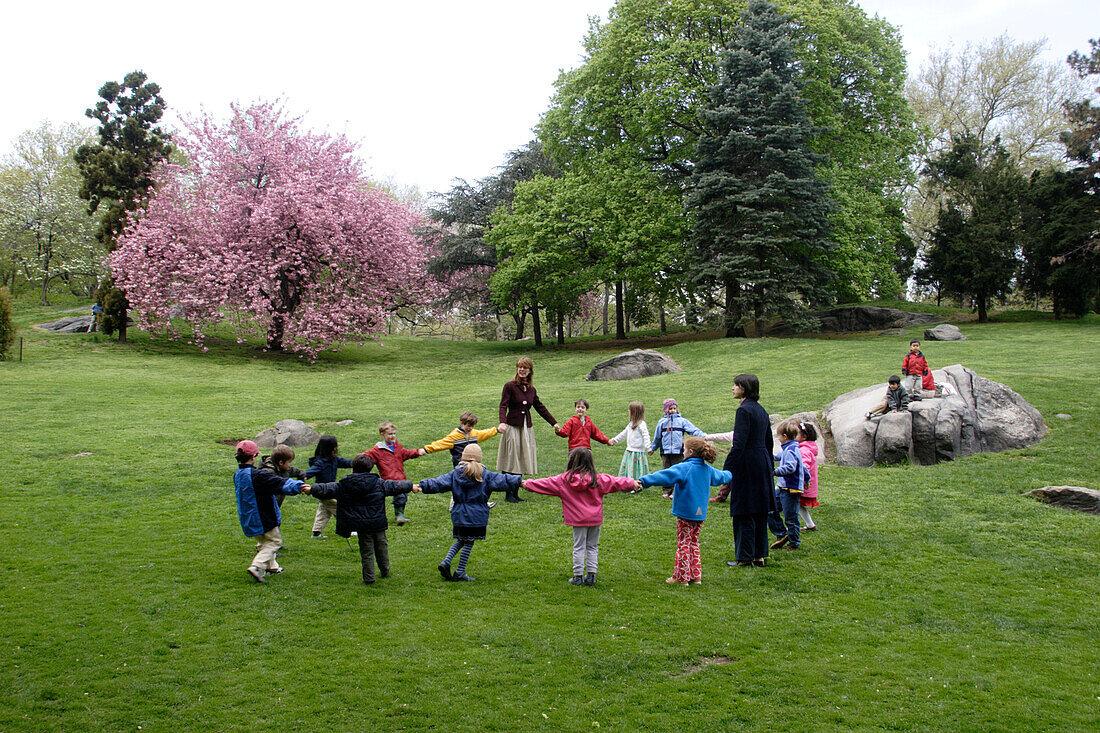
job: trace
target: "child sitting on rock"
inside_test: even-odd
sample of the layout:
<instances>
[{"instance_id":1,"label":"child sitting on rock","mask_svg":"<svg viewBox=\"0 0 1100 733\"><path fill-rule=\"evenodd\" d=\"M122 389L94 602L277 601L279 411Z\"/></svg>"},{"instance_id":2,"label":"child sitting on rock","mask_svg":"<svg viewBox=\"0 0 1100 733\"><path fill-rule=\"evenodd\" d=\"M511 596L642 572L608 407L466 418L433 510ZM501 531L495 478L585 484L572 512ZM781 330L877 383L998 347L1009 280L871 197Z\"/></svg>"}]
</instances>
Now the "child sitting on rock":
<instances>
[{"instance_id":1,"label":"child sitting on rock","mask_svg":"<svg viewBox=\"0 0 1100 733\"><path fill-rule=\"evenodd\" d=\"M908 410L910 399L905 387L901 383L901 378L896 375L891 375L888 381L888 388L881 402L872 410L864 414L866 420L890 412Z\"/></svg>"}]
</instances>

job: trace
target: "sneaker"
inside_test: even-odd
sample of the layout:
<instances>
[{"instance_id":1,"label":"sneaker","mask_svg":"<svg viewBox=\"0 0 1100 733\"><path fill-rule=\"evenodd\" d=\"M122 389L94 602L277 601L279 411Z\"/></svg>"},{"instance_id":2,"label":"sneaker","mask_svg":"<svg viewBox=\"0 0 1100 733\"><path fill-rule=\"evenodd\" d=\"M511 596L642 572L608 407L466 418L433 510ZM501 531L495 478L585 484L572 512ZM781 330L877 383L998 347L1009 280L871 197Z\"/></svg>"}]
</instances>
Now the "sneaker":
<instances>
[{"instance_id":1,"label":"sneaker","mask_svg":"<svg viewBox=\"0 0 1100 733\"><path fill-rule=\"evenodd\" d=\"M569 583L575 586L580 586L584 584L584 580L582 576L578 575L575 575L568 580Z\"/></svg>"},{"instance_id":2,"label":"sneaker","mask_svg":"<svg viewBox=\"0 0 1100 733\"><path fill-rule=\"evenodd\" d=\"M730 561L726 561L727 566L734 567L748 567L754 564L750 562Z\"/></svg>"},{"instance_id":3,"label":"sneaker","mask_svg":"<svg viewBox=\"0 0 1100 733\"><path fill-rule=\"evenodd\" d=\"M870 420L872 417L872 413L868 411L869 412L866 412L864 416L866 420Z\"/></svg>"},{"instance_id":4,"label":"sneaker","mask_svg":"<svg viewBox=\"0 0 1100 733\"><path fill-rule=\"evenodd\" d=\"M488 508L492 508L496 506L498 502L494 501L489 501L487 504Z\"/></svg>"},{"instance_id":5,"label":"sneaker","mask_svg":"<svg viewBox=\"0 0 1100 733\"><path fill-rule=\"evenodd\" d=\"M787 536L780 537L770 545L770 549L774 550L782 547L789 542L789 537Z\"/></svg>"},{"instance_id":6,"label":"sneaker","mask_svg":"<svg viewBox=\"0 0 1100 733\"><path fill-rule=\"evenodd\" d=\"M689 584L685 581L678 581L671 577L666 578L666 583L671 584L687 586Z\"/></svg>"},{"instance_id":7,"label":"sneaker","mask_svg":"<svg viewBox=\"0 0 1100 733\"><path fill-rule=\"evenodd\" d=\"M454 573L451 580L458 582L465 582L474 581L477 579L468 575L464 572Z\"/></svg>"},{"instance_id":8,"label":"sneaker","mask_svg":"<svg viewBox=\"0 0 1100 733\"><path fill-rule=\"evenodd\" d=\"M437 567L444 581L451 581L453 578L451 571L450 564L445 562L441 562Z\"/></svg>"},{"instance_id":9,"label":"sneaker","mask_svg":"<svg viewBox=\"0 0 1100 733\"><path fill-rule=\"evenodd\" d=\"M594 586L596 582L596 573L587 573L584 577L583 581L584 585L589 586Z\"/></svg>"},{"instance_id":10,"label":"sneaker","mask_svg":"<svg viewBox=\"0 0 1100 733\"><path fill-rule=\"evenodd\" d=\"M310 535L312 539L327 539L327 536L324 535L320 532L314 532Z\"/></svg>"},{"instance_id":11,"label":"sneaker","mask_svg":"<svg viewBox=\"0 0 1100 733\"><path fill-rule=\"evenodd\" d=\"M270 568L265 572L268 574L281 574L284 572L284 568L280 566Z\"/></svg>"},{"instance_id":12,"label":"sneaker","mask_svg":"<svg viewBox=\"0 0 1100 733\"><path fill-rule=\"evenodd\" d=\"M800 545L788 544L783 547L783 549L788 550L798 550L800 549Z\"/></svg>"},{"instance_id":13,"label":"sneaker","mask_svg":"<svg viewBox=\"0 0 1100 733\"><path fill-rule=\"evenodd\" d=\"M809 526L802 528L802 531L815 531L819 528L818 527L815 523L815 525Z\"/></svg>"},{"instance_id":14,"label":"sneaker","mask_svg":"<svg viewBox=\"0 0 1100 733\"><path fill-rule=\"evenodd\" d=\"M246 572L257 582L262 583L266 583L266 579L263 570L255 566L249 566Z\"/></svg>"},{"instance_id":15,"label":"sneaker","mask_svg":"<svg viewBox=\"0 0 1100 733\"><path fill-rule=\"evenodd\" d=\"M687 584L691 585L695 585L696 586L701 585L701 579L697 579L693 580L692 580Z\"/></svg>"}]
</instances>

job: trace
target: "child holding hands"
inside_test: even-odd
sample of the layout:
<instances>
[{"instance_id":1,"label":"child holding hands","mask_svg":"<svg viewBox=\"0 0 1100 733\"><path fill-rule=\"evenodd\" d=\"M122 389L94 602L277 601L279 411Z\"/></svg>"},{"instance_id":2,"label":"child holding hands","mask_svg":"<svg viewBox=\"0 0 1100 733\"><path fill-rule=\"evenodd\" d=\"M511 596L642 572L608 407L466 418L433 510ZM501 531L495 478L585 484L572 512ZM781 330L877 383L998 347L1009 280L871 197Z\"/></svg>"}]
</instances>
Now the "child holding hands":
<instances>
[{"instance_id":1,"label":"child holding hands","mask_svg":"<svg viewBox=\"0 0 1100 733\"><path fill-rule=\"evenodd\" d=\"M274 555L282 545L279 527L281 523L281 512L274 496L281 494L297 495L306 484L300 480L280 477L258 469L253 465L260 452L257 444L249 439L237 443L236 454L238 469L234 475L234 484L240 523L245 536L256 539L258 544L257 552L247 569L248 575L257 582L266 583L266 574L277 574L283 572Z\"/></svg>"},{"instance_id":2,"label":"child holding hands","mask_svg":"<svg viewBox=\"0 0 1100 733\"><path fill-rule=\"evenodd\" d=\"M425 455L426 449L411 450L404 447L397 440L397 429L393 423L387 421L379 424L380 441L366 453L378 468L380 476L384 479L394 481L403 481L407 480L403 465L406 460ZM404 513L408 498L407 492L393 495L393 505L396 523L400 526L409 522Z\"/></svg>"},{"instance_id":3,"label":"child holding hands","mask_svg":"<svg viewBox=\"0 0 1100 733\"><path fill-rule=\"evenodd\" d=\"M568 419L564 425L554 431L559 436L568 438L568 450L571 451L578 447L591 448L591 442L593 438L604 444L611 444L610 439L605 436L587 415L590 406L586 399L578 399L575 403L575 414Z\"/></svg>"},{"instance_id":4,"label":"child holding hands","mask_svg":"<svg viewBox=\"0 0 1100 733\"><path fill-rule=\"evenodd\" d=\"M776 492L782 515L777 511L768 518L772 531L778 539L769 548L776 549L783 547L792 550L800 549L799 498L803 494L805 470L798 445L798 423L792 420L787 420L780 424L776 431L783 443L776 458L780 464L774 469L774 475L778 477Z\"/></svg>"},{"instance_id":5,"label":"child holding hands","mask_svg":"<svg viewBox=\"0 0 1100 733\"><path fill-rule=\"evenodd\" d=\"M619 468L619 476L637 479L649 472L649 468L646 450L650 444L650 435L644 417L644 404L638 400L628 404L628 423L622 432L610 441L609 445L615 445L625 439L628 443Z\"/></svg>"},{"instance_id":6,"label":"child holding hands","mask_svg":"<svg viewBox=\"0 0 1100 733\"><path fill-rule=\"evenodd\" d=\"M561 499L564 523L573 528L573 576L568 582L574 585L594 585L598 568L598 542L603 519L603 497L610 492L636 489L637 483L634 479L626 477L614 477L596 472L591 450L582 446L570 450L566 472L553 477L525 480L520 484L523 488L536 493L557 496Z\"/></svg>"},{"instance_id":7,"label":"child holding hands","mask_svg":"<svg viewBox=\"0 0 1100 733\"><path fill-rule=\"evenodd\" d=\"M707 464L716 458L715 447L701 438L693 435L684 441L685 458L682 462L658 472L644 476L640 480L640 484L646 487L656 485L672 487L673 496L672 515L677 517L677 543L673 575L665 580L668 584L701 584L701 560L699 542L701 527L706 518L710 487L732 481L732 474L728 471L715 469Z\"/></svg>"},{"instance_id":8,"label":"child holding hands","mask_svg":"<svg viewBox=\"0 0 1100 733\"><path fill-rule=\"evenodd\" d=\"M461 459L462 453L467 445L479 443L498 434L498 427L493 427L483 430L474 429L479 419L477 415L469 411L464 411L459 418L459 426L442 438L423 447L424 453L430 453L446 449L450 451L453 466L457 466Z\"/></svg>"},{"instance_id":9,"label":"child holding hands","mask_svg":"<svg viewBox=\"0 0 1100 733\"><path fill-rule=\"evenodd\" d=\"M650 454L659 448L663 467L668 468L681 462L685 458L684 447L684 439L686 435L703 437L705 433L680 414L677 400L669 398L665 400L663 404L664 415L659 421L655 427L652 443L649 450ZM667 492L662 494L666 498L671 498L671 494Z\"/></svg>"}]
</instances>

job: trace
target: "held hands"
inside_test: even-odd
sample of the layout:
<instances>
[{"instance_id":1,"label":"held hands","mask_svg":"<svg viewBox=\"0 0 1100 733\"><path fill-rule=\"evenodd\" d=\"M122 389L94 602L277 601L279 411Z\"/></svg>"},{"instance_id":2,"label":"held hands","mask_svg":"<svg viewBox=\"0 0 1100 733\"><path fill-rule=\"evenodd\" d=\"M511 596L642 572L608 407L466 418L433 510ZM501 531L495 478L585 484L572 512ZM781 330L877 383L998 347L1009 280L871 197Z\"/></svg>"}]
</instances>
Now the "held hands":
<instances>
[{"instance_id":1,"label":"held hands","mask_svg":"<svg viewBox=\"0 0 1100 733\"><path fill-rule=\"evenodd\" d=\"M304 484L300 488L300 492L303 494L310 495L311 491L311 488L309 484Z\"/></svg>"},{"instance_id":2,"label":"held hands","mask_svg":"<svg viewBox=\"0 0 1100 733\"><path fill-rule=\"evenodd\" d=\"M418 451L418 455L421 456L425 456L427 451L423 448L420 448Z\"/></svg>"},{"instance_id":3,"label":"held hands","mask_svg":"<svg viewBox=\"0 0 1100 733\"><path fill-rule=\"evenodd\" d=\"M508 430L508 425L502 422L498 425L498 429L497 427L499 433L504 433Z\"/></svg>"},{"instance_id":4,"label":"held hands","mask_svg":"<svg viewBox=\"0 0 1100 733\"><path fill-rule=\"evenodd\" d=\"M639 491L643 489L644 487L642 483L638 480L635 480L635 491Z\"/></svg>"},{"instance_id":5,"label":"held hands","mask_svg":"<svg viewBox=\"0 0 1100 733\"><path fill-rule=\"evenodd\" d=\"M616 440L612 439L611 438L608 442L609 447L610 446L614 446L616 444Z\"/></svg>"},{"instance_id":6,"label":"held hands","mask_svg":"<svg viewBox=\"0 0 1100 733\"><path fill-rule=\"evenodd\" d=\"M411 489L412 493L422 493L421 487L418 483L414 483Z\"/></svg>"}]
</instances>

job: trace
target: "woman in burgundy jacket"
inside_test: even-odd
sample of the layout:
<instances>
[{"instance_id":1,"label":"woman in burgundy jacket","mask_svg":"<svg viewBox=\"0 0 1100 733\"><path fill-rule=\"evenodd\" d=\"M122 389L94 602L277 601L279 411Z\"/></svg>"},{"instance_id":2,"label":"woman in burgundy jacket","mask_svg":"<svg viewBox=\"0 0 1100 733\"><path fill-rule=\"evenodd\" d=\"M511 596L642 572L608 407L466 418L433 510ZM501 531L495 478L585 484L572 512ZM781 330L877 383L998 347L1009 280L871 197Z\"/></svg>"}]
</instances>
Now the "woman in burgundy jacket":
<instances>
[{"instance_id":1,"label":"woman in burgundy jacket","mask_svg":"<svg viewBox=\"0 0 1100 733\"><path fill-rule=\"evenodd\" d=\"M521 357L516 364L515 377L504 385L499 408L499 412L501 441L498 451L497 468L499 472L517 474L538 474L537 451L530 412L532 408L556 430L560 428L553 416L540 400L533 385L533 363L529 357ZM514 489L505 498L511 502L521 501Z\"/></svg>"}]
</instances>

